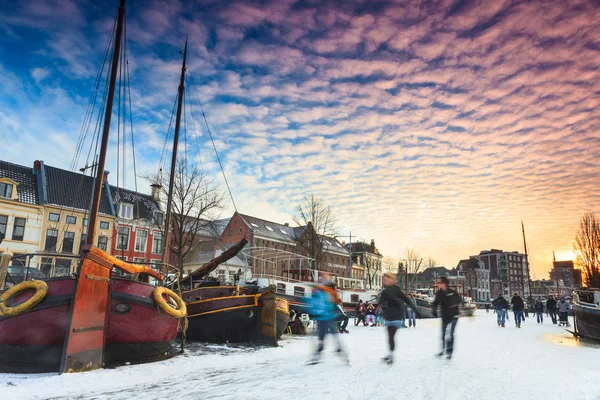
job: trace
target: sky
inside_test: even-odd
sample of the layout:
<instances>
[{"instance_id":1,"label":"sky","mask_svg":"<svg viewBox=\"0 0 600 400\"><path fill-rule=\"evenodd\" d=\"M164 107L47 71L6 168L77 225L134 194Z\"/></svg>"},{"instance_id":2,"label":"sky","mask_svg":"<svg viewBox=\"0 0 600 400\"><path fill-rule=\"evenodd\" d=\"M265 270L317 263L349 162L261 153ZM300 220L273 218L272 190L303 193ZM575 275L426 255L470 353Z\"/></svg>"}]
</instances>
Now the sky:
<instances>
[{"instance_id":1,"label":"sky","mask_svg":"<svg viewBox=\"0 0 600 400\"><path fill-rule=\"evenodd\" d=\"M339 221L339 234L375 242L384 255L400 258L410 247L452 269L459 260L489 248L522 251L521 219L525 224L533 278L547 278L554 250L560 260L572 258L571 250L579 220L585 212L600 211L599 118L600 90L600 3L596 1L294 1L129 1L127 7L127 58L130 70L132 115L139 191L150 191L144 176L154 173L165 158L163 151L179 80L185 37L189 37L185 137L181 151L225 189L200 110L202 104L239 212L283 223L291 221L297 204L311 192L333 207ZM116 12L117 1L25 1L0 3L0 159L30 166L38 158L53 166L67 168L84 166L87 153L73 162L79 135ZM107 167L113 185L116 179L117 141L112 133ZM120 163L120 182L133 189L132 163ZM221 216L233 213L230 200Z\"/></svg>"}]
</instances>

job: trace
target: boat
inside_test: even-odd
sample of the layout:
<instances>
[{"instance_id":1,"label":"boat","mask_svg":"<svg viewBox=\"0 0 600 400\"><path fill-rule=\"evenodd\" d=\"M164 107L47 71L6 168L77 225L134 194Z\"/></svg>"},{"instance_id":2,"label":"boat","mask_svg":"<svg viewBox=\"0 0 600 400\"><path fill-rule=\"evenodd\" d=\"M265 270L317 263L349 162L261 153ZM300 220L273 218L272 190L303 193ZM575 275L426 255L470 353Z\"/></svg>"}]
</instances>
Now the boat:
<instances>
[{"instance_id":1,"label":"boat","mask_svg":"<svg viewBox=\"0 0 600 400\"><path fill-rule=\"evenodd\" d=\"M463 316L468 316L466 317L474 316L477 309L477 305L473 302L472 298L468 296L463 296L463 302L460 306L460 315Z\"/></svg>"},{"instance_id":2,"label":"boat","mask_svg":"<svg viewBox=\"0 0 600 400\"><path fill-rule=\"evenodd\" d=\"M574 327L576 336L597 340L600 340L600 289L594 288L581 288L573 292Z\"/></svg>"},{"instance_id":3,"label":"boat","mask_svg":"<svg viewBox=\"0 0 600 400\"><path fill-rule=\"evenodd\" d=\"M289 304L287 300L277 297L275 303L276 307L276 337L278 341L287 330L290 317L290 313Z\"/></svg>"},{"instance_id":4,"label":"boat","mask_svg":"<svg viewBox=\"0 0 600 400\"><path fill-rule=\"evenodd\" d=\"M86 242L80 255L69 257L78 260L77 273L70 276L54 277L23 281L0 294L0 372L25 373L50 372L73 372L86 371L128 362L133 363L151 361L168 356L168 352L179 331L186 313L185 304L175 293L163 287L150 285L151 280L159 284L164 281L165 275L147 266L124 262L94 246L107 149L124 25L125 1L121 0L118 11L112 56L109 86L92 198ZM6 273L8 263L19 258L28 266L32 257L53 256L57 254L34 253L15 256L3 253L1 270Z\"/></svg>"}]
</instances>

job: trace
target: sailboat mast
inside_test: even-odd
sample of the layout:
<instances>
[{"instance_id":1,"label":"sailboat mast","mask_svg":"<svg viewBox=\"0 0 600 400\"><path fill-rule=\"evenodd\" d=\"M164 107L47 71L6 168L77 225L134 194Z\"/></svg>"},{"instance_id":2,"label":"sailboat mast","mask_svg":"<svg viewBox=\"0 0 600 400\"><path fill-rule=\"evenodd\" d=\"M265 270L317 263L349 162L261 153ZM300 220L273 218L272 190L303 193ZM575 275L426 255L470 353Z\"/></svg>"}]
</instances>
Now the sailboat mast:
<instances>
[{"instance_id":1,"label":"sailboat mast","mask_svg":"<svg viewBox=\"0 0 600 400\"><path fill-rule=\"evenodd\" d=\"M184 85L186 66L187 44L187 37L186 39L183 56L182 68L179 88L178 89L178 101L175 126L173 148L170 173L166 215L165 222L165 234L163 246L162 261L163 263L168 262L168 258L170 238L170 231L172 215L172 203L177 156L179 135L181 122L182 105L185 86Z\"/></svg>"},{"instance_id":2,"label":"sailboat mast","mask_svg":"<svg viewBox=\"0 0 600 400\"><path fill-rule=\"evenodd\" d=\"M522 223L522 230L524 245L524 249L526 260L527 273L527 277L529 292L529 299L531 302L532 296L532 292L530 274L529 262L528 253L525 234L524 225L523 221L521 221Z\"/></svg>"},{"instance_id":3,"label":"sailboat mast","mask_svg":"<svg viewBox=\"0 0 600 400\"><path fill-rule=\"evenodd\" d=\"M104 175L107 150L115 91L123 30L125 9L125 0L121 0L118 10L118 15L112 61L108 95L101 143L100 153L96 169L96 175L92 200L92 205L90 211L86 244L93 244L96 228L96 224L101 198L102 188L104 181Z\"/></svg>"}]
</instances>

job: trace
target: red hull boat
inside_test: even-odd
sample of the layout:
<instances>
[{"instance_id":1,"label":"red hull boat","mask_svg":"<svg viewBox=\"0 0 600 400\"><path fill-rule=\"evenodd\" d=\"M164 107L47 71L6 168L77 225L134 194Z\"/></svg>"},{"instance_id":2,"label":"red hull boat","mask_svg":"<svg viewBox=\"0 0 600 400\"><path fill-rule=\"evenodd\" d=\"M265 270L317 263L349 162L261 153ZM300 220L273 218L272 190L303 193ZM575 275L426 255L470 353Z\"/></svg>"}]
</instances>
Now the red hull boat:
<instances>
[{"instance_id":1,"label":"red hull boat","mask_svg":"<svg viewBox=\"0 0 600 400\"><path fill-rule=\"evenodd\" d=\"M60 371L69 324L70 313L77 280L73 277L44 279L49 291L41 302L30 309L15 316L0 315L0 373L11 373L56 372ZM108 367L128 362L135 363L148 361L166 357L179 330L179 320L165 313L154 299L154 287L148 283L119 277L111 277L110 282L110 293L106 311L106 315L103 362ZM33 290L25 290L7 300L6 306L11 307L24 303L34 295ZM123 263L95 248L92 251L97 255L104 255L105 261L115 261L119 263L116 267L125 267L132 271L147 271L146 267Z\"/></svg>"}]
</instances>

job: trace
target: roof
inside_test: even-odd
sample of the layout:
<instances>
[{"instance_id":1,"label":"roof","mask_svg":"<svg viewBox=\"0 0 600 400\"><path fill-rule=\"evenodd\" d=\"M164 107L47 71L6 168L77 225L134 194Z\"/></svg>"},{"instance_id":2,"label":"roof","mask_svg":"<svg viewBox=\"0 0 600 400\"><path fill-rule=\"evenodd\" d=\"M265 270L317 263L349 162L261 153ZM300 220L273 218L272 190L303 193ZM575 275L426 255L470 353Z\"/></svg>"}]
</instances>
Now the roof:
<instances>
[{"instance_id":1,"label":"roof","mask_svg":"<svg viewBox=\"0 0 600 400\"><path fill-rule=\"evenodd\" d=\"M281 224L254 217L248 215L240 214L240 217L252 228L255 235L258 235L272 239L285 242L295 243L295 239L297 238L296 233L297 228L290 227L289 225Z\"/></svg>"},{"instance_id":2,"label":"roof","mask_svg":"<svg viewBox=\"0 0 600 400\"><path fill-rule=\"evenodd\" d=\"M326 252L335 252L342 253L347 255L351 254L347 247L342 244L335 238L322 235L319 235L321 242L323 246L323 250Z\"/></svg>"},{"instance_id":3,"label":"roof","mask_svg":"<svg viewBox=\"0 0 600 400\"><path fill-rule=\"evenodd\" d=\"M210 239L198 242L194 248L187 254L184 260L184 265L190 265L205 264L221 254L229 248L218 238L212 238ZM237 256L235 256L223 264L241 268L246 264Z\"/></svg>"},{"instance_id":4,"label":"roof","mask_svg":"<svg viewBox=\"0 0 600 400\"><path fill-rule=\"evenodd\" d=\"M90 202L93 190L94 178L82 174L45 165L45 170L47 194L47 203L49 204L78 209L87 211L90 207ZM108 215L113 215L106 190L106 186L103 185L99 212Z\"/></svg>"},{"instance_id":5,"label":"roof","mask_svg":"<svg viewBox=\"0 0 600 400\"><path fill-rule=\"evenodd\" d=\"M153 211L161 211L159 204L151 195L140 193L110 185L110 190L112 195L113 203L116 205L121 202L133 204L133 213L134 219L144 219L149 221L153 221Z\"/></svg>"},{"instance_id":6,"label":"roof","mask_svg":"<svg viewBox=\"0 0 600 400\"><path fill-rule=\"evenodd\" d=\"M373 250L372 252L371 244L364 242L351 242L350 245L353 253L363 253L365 252L381 256L381 254L375 246L374 252Z\"/></svg>"},{"instance_id":7,"label":"roof","mask_svg":"<svg viewBox=\"0 0 600 400\"><path fill-rule=\"evenodd\" d=\"M10 163L4 161L0 161L0 178L8 178L18 183L17 191L18 195L18 201L24 203L35 205L39 204L37 184L37 180L32 168Z\"/></svg>"},{"instance_id":8,"label":"roof","mask_svg":"<svg viewBox=\"0 0 600 400\"><path fill-rule=\"evenodd\" d=\"M553 267L556 268L562 269L563 268L570 269L574 269L574 265L573 261L569 260L565 261L554 261L553 263Z\"/></svg>"},{"instance_id":9,"label":"roof","mask_svg":"<svg viewBox=\"0 0 600 400\"><path fill-rule=\"evenodd\" d=\"M440 275L446 275L446 276L450 275L450 270L449 270L445 267L441 266L443 267L431 267L424 270L421 274L421 276L425 279L433 279Z\"/></svg>"}]
</instances>

